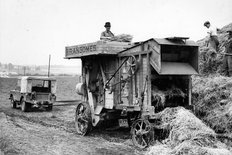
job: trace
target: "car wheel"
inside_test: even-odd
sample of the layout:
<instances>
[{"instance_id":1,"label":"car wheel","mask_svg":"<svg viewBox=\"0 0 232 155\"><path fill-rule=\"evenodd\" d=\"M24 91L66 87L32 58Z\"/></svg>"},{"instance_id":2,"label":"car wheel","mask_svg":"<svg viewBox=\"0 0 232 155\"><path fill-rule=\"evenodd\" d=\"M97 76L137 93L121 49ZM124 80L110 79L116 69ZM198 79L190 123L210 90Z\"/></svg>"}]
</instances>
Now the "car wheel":
<instances>
[{"instance_id":1,"label":"car wheel","mask_svg":"<svg viewBox=\"0 0 232 155\"><path fill-rule=\"evenodd\" d=\"M17 109L17 104L12 95L11 100L11 107L15 109L16 107Z\"/></svg>"},{"instance_id":2,"label":"car wheel","mask_svg":"<svg viewBox=\"0 0 232 155\"><path fill-rule=\"evenodd\" d=\"M21 102L21 110L24 112L28 112L30 108L30 104L26 102L23 100Z\"/></svg>"},{"instance_id":3,"label":"car wheel","mask_svg":"<svg viewBox=\"0 0 232 155\"><path fill-rule=\"evenodd\" d=\"M46 109L48 111L52 111L53 105L49 105Z\"/></svg>"}]
</instances>

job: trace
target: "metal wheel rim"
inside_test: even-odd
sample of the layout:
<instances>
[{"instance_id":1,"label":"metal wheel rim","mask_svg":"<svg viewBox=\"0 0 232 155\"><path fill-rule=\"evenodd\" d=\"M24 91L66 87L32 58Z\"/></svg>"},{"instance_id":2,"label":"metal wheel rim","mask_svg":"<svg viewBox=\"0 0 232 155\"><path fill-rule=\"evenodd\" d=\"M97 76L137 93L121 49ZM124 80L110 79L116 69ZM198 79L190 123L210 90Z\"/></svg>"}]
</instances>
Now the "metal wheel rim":
<instances>
[{"instance_id":1,"label":"metal wheel rim","mask_svg":"<svg viewBox=\"0 0 232 155\"><path fill-rule=\"evenodd\" d=\"M87 106L86 108L83 104L79 104L77 107L76 114L75 123L76 129L77 129L79 134L84 135L85 135L88 129L89 124L87 110Z\"/></svg>"},{"instance_id":2,"label":"metal wheel rim","mask_svg":"<svg viewBox=\"0 0 232 155\"><path fill-rule=\"evenodd\" d=\"M133 123L131 130L132 138L132 142L133 140L134 145L142 149L147 147L148 145L147 137L151 129L151 125L150 125L149 121L141 119L137 120L137 121Z\"/></svg>"}]
</instances>

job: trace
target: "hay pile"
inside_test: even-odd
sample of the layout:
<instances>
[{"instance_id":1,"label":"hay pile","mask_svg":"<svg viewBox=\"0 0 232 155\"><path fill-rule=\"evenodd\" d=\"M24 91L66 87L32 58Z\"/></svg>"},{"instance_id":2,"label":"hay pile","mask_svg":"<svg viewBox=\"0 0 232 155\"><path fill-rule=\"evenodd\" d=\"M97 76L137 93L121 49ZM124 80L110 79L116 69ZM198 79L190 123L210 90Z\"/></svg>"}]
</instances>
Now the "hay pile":
<instances>
[{"instance_id":1,"label":"hay pile","mask_svg":"<svg viewBox=\"0 0 232 155\"><path fill-rule=\"evenodd\" d=\"M152 103L153 101L155 105L153 106L157 107L160 106L164 107L165 101L166 101L166 97L164 96L166 96L165 92L160 90L156 87L153 87L152 90L152 94L151 92L152 98Z\"/></svg>"},{"instance_id":2,"label":"hay pile","mask_svg":"<svg viewBox=\"0 0 232 155\"><path fill-rule=\"evenodd\" d=\"M205 122L218 133L228 134L232 133L232 80L230 77L226 77L218 75L219 76L213 76L205 77L195 76L191 79L193 79L193 103L195 106L195 114Z\"/></svg>"},{"instance_id":3,"label":"hay pile","mask_svg":"<svg viewBox=\"0 0 232 155\"><path fill-rule=\"evenodd\" d=\"M186 96L186 94L179 88L172 86L174 87L172 87L166 91L165 92L166 96L168 96L168 98L176 97L180 97L185 98Z\"/></svg>"},{"instance_id":4,"label":"hay pile","mask_svg":"<svg viewBox=\"0 0 232 155\"><path fill-rule=\"evenodd\" d=\"M222 73L223 57L223 55L218 54L213 48L209 48L204 46L202 47L200 47L200 53L199 57L200 61L199 66L200 73L206 75L218 73Z\"/></svg>"},{"instance_id":5,"label":"hay pile","mask_svg":"<svg viewBox=\"0 0 232 155\"><path fill-rule=\"evenodd\" d=\"M207 126L193 114L189 111L181 107L174 108L167 108L158 114L161 121L161 125L163 129L168 131L168 137L161 143L151 147L148 151L146 155L204 155L231 155L231 153L224 145L217 141L215 132Z\"/></svg>"},{"instance_id":6,"label":"hay pile","mask_svg":"<svg viewBox=\"0 0 232 155\"><path fill-rule=\"evenodd\" d=\"M113 41L124 42L131 42L133 38L133 36L128 34L121 34L113 37Z\"/></svg>"},{"instance_id":7,"label":"hay pile","mask_svg":"<svg viewBox=\"0 0 232 155\"><path fill-rule=\"evenodd\" d=\"M154 106L156 107L160 106L164 107L165 106L165 102L168 98L169 99L177 97L180 97L185 98L186 96L186 95L181 89L174 86L173 86L170 88L164 91L165 90L159 90L157 87L153 86L152 89L152 102L156 103L155 104Z\"/></svg>"}]
</instances>

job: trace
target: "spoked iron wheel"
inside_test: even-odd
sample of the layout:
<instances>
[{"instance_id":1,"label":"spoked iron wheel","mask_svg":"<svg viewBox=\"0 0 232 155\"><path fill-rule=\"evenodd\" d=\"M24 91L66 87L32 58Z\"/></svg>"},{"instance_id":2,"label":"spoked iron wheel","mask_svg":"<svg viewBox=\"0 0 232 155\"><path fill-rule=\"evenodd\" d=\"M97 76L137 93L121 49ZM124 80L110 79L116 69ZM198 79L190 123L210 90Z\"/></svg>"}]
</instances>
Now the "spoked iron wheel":
<instances>
[{"instance_id":1,"label":"spoked iron wheel","mask_svg":"<svg viewBox=\"0 0 232 155\"><path fill-rule=\"evenodd\" d=\"M75 121L75 125L77 133L84 136L85 135L92 129L91 111L90 107L86 102L81 102L83 103L79 103L76 109Z\"/></svg>"},{"instance_id":2,"label":"spoked iron wheel","mask_svg":"<svg viewBox=\"0 0 232 155\"><path fill-rule=\"evenodd\" d=\"M139 119L135 121L132 125L131 129L132 141L135 146L141 149L146 148L149 144L149 143L153 137L152 136L154 135L150 134L153 132L151 132L152 128L151 123L147 120L143 119Z\"/></svg>"},{"instance_id":3,"label":"spoked iron wheel","mask_svg":"<svg viewBox=\"0 0 232 155\"><path fill-rule=\"evenodd\" d=\"M127 67L127 72L132 75L135 74L136 70L137 72L138 67L138 63L135 57L135 55L134 57L133 55L129 57L127 61L128 62L126 62L129 67L128 69Z\"/></svg>"}]
</instances>

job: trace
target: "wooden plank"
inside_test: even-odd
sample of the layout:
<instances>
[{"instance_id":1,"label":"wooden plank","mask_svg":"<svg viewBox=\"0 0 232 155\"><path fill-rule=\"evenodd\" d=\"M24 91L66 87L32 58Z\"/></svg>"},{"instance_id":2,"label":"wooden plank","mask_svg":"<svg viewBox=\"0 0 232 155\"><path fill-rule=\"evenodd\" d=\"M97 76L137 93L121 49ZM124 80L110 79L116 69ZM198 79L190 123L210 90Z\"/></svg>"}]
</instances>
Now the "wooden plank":
<instances>
[{"instance_id":1,"label":"wooden plank","mask_svg":"<svg viewBox=\"0 0 232 155\"><path fill-rule=\"evenodd\" d=\"M158 74L163 75L191 75L198 74L195 70L191 65L187 63L171 62L162 62L162 68L160 73Z\"/></svg>"},{"instance_id":2,"label":"wooden plank","mask_svg":"<svg viewBox=\"0 0 232 155\"><path fill-rule=\"evenodd\" d=\"M121 105L122 99L122 91L121 93L122 87L121 79L122 73L122 69L120 69L119 74L120 85L118 86L120 86L119 91L119 102ZM121 64L123 62L122 59L119 59L119 64Z\"/></svg>"},{"instance_id":3,"label":"wooden plank","mask_svg":"<svg viewBox=\"0 0 232 155\"><path fill-rule=\"evenodd\" d=\"M159 73L161 72L161 56L160 52L161 53L160 49L160 45L159 45L153 41L154 42L150 42L149 47L151 48L149 49L153 51L152 52L150 56L150 63L155 70Z\"/></svg>"},{"instance_id":4,"label":"wooden plank","mask_svg":"<svg viewBox=\"0 0 232 155\"><path fill-rule=\"evenodd\" d=\"M157 53L158 54L162 53L161 52L161 47L158 43L153 40L148 42L149 44L149 48L148 49L153 51Z\"/></svg>"},{"instance_id":5,"label":"wooden plank","mask_svg":"<svg viewBox=\"0 0 232 155\"><path fill-rule=\"evenodd\" d=\"M96 42L95 42L84 44L77 45L73 46L69 46L65 47L65 58L79 58L84 56L95 55L102 55L100 54L107 55L114 55L121 51L122 51L131 46L129 43L119 42L110 42L98 41Z\"/></svg>"},{"instance_id":6,"label":"wooden plank","mask_svg":"<svg viewBox=\"0 0 232 155\"><path fill-rule=\"evenodd\" d=\"M134 85L133 87L134 82L132 81L134 81L132 75L130 78L130 83L129 81L130 86L128 87L130 87L129 92L129 105L133 105L133 93L134 95L133 91Z\"/></svg>"},{"instance_id":7,"label":"wooden plank","mask_svg":"<svg viewBox=\"0 0 232 155\"><path fill-rule=\"evenodd\" d=\"M158 66L161 66L156 63L158 61L154 61L154 60L151 56L150 58L150 63L155 70L159 73L161 72L161 67Z\"/></svg>"},{"instance_id":8,"label":"wooden plank","mask_svg":"<svg viewBox=\"0 0 232 155\"><path fill-rule=\"evenodd\" d=\"M135 111L141 111L140 105L139 107L138 105L134 106L122 105L119 105L115 106L115 109L119 110L123 110L126 106L127 110L128 111L132 112Z\"/></svg>"},{"instance_id":9,"label":"wooden plank","mask_svg":"<svg viewBox=\"0 0 232 155\"><path fill-rule=\"evenodd\" d=\"M145 54L143 57L143 88L144 90L143 89L144 93L143 108L145 104L146 104L147 100L147 79L146 81L147 73L147 58Z\"/></svg>"},{"instance_id":10,"label":"wooden plank","mask_svg":"<svg viewBox=\"0 0 232 155\"><path fill-rule=\"evenodd\" d=\"M114 92L114 105L117 105L119 103L120 99L119 100L120 96L120 90L119 92L120 88L120 82L119 84L120 80L119 76L120 77L119 75L120 73L120 70L117 74L116 72L114 83L112 84L114 84L113 88ZM116 70L119 66L119 60L118 58L115 62L115 64Z\"/></svg>"},{"instance_id":11,"label":"wooden plank","mask_svg":"<svg viewBox=\"0 0 232 155\"><path fill-rule=\"evenodd\" d=\"M147 74L148 78L147 85L147 102L146 106L150 106L151 104L151 77L150 64L150 60L149 62L150 58L150 54L147 54L147 65L146 63L147 67Z\"/></svg>"},{"instance_id":12,"label":"wooden plank","mask_svg":"<svg viewBox=\"0 0 232 155\"><path fill-rule=\"evenodd\" d=\"M131 96L130 93L132 91L131 88L131 80L127 81L129 80L125 81L125 82L122 86L122 83L120 83L120 95L121 93L120 100L121 102L120 103L124 102L122 103L125 105L129 105L130 103L128 102L131 102L130 97ZM123 68L125 64L124 64L120 70L120 80L122 76L123 78L125 74L126 76L126 73L123 73L124 68L123 70ZM127 58L124 58L120 59L121 63L120 61L120 66L126 59Z\"/></svg>"},{"instance_id":13,"label":"wooden plank","mask_svg":"<svg viewBox=\"0 0 232 155\"><path fill-rule=\"evenodd\" d=\"M195 41L190 40L186 40L186 42L185 43L179 42L174 42L166 39L158 38L153 39L159 44L162 45L170 45L185 46L198 46L197 43L193 42Z\"/></svg>"},{"instance_id":14,"label":"wooden plank","mask_svg":"<svg viewBox=\"0 0 232 155\"><path fill-rule=\"evenodd\" d=\"M134 55L136 56L137 55L144 54L151 53L151 51L137 51L135 52L131 53L133 52L127 53L121 53L117 55L120 57L122 57Z\"/></svg>"},{"instance_id":15,"label":"wooden plank","mask_svg":"<svg viewBox=\"0 0 232 155\"><path fill-rule=\"evenodd\" d=\"M138 86L139 90L139 95L138 93L139 97L140 98L141 98L141 94L143 90L143 80L144 82L143 77L143 66L142 68L143 64L143 56L141 55L139 55L140 59L139 57L140 61L139 76L138 80L139 79L138 81L139 87Z\"/></svg>"},{"instance_id":16,"label":"wooden plank","mask_svg":"<svg viewBox=\"0 0 232 155\"><path fill-rule=\"evenodd\" d=\"M133 47L130 49L128 49L119 53L120 55L123 54L127 54L131 55L131 53L134 53L139 51L143 51L142 48L142 47L140 44L139 46Z\"/></svg>"},{"instance_id":17,"label":"wooden plank","mask_svg":"<svg viewBox=\"0 0 232 155\"><path fill-rule=\"evenodd\" d=\"M114 93L109 91L110 90L106 90L105 93L105 108L108 109L113 109L114 102L113 99Z\"/></svg>"},{"instance_id":18,"label":"wooden plank","mask_svg":"<svg viewBox=\"0 0 232 155\"><path fill-rule=\"evenodd\" d=\"M191 56L190 63L197 72L199 73L199 64L198 66L199 62L199 48L198 47L194 47L193 52L192 50Z\"/></svg>"},{"instance_id":19,"label":"wooden plank","mask_svg":"<svg viewBox=\"0 0 232 155\"><path fill-rule=\"evenodd\" d=\"M138 96L137 97L138 89L138 84L137 86L138 80L137 81L138 77L138 71L134 73L136 74L134 75L133 76L133 87L134 85L133 90L133 100L132 104L134 105L136 102L136 100ZM136 60L137 62L138 60L138 56L135 56Z\"/></svg>"},{"instance_id":20,"label":"wooden plank","mask_svg":"<svg viewBox=\"0 0 232 155\"><path fill-rule=\"evenodd\" d=\"M189 75L188 81L188 85L189 83L188 87L189 91L188 89L189 102L189 105L192 105L192 79Z\"/></svg>"},{"instance_id":21,"label":"wooden plank","mask_svg":"<svg viewBox=\"0 0 232 155\"><path fill-rule=\"evenodd\" d=\"M69 46L65 47L65 57L67 58L76 56L80 56L84 54L85 53L96 52L97 50L97 42L93 42L93 43L84 44L73 46Z\"/></svg>"}]
</instances>

